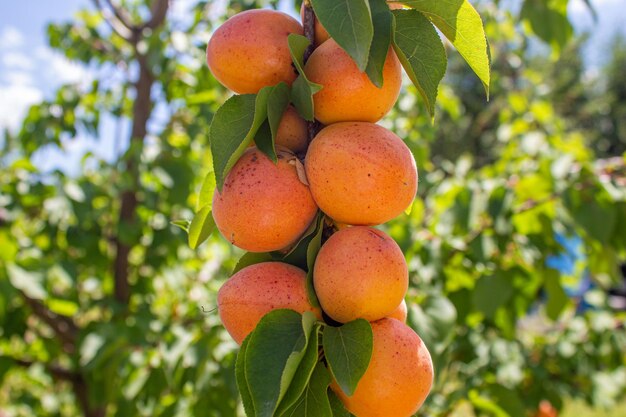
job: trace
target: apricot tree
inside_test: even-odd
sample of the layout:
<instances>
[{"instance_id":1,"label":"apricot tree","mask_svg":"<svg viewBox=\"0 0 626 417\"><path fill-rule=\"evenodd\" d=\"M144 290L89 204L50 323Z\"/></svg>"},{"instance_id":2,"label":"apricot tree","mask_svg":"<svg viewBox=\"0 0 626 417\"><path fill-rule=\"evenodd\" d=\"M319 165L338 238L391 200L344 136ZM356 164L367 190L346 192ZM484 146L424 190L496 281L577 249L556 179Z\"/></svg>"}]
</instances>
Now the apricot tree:
<instances>
[{"instance_id":1,"label":"apricot tree","mask_svg":"<svg viewBox=\"0 0 626 417\"><path fill-rule=\"evenodd\" d=\"M241 347L237 360L237 382L247 416L328 416L350 412L358 417L381 416L409 417L421 407L434 383L431 356L419 336L405 324L406 306L404 300L408 287L408 268L400 247L384 232L371 227L396 218L411 206L417 190L418 173L412 153L399 137L376 123L390 111L400 94L403 67L425 100L432 117L439 83L446 69L446 55L436 27L457 47L489 91L489 54L481 20L469 3L444 5L431 1L398 3L375 0L340 1L312 0L302 4L303 27L287 15L271 10L250 10L234 15L213 33L207 47L207 64L218 81L235 92L216 113L209 131L214 170L204 179L198 212L189 226L190 244L195 247L206 239L215 226L230 243L250 252L242 257L238 271L221 288L217 305L224 326ZM304 159L279 144L280 127L292 105L308 124L305 144L298 149ZM451 29L450 17L460 24Z\"/></svg>"}]
</instances>

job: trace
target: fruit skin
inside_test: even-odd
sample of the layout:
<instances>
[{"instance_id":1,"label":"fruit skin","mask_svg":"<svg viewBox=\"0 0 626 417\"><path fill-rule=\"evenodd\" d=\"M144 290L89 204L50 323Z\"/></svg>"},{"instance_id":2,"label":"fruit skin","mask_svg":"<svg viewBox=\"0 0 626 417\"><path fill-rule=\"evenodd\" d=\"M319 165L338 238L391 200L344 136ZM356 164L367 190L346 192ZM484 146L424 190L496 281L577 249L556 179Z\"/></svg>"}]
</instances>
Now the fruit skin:
<instances>
[{"instance_id":1,"label":"fruit skin","mask_svg":"<svg viewBox=\"0 0 626 417\"><path fill-rule=\"evenodd\" d=\"M298 177L295 165L296 157L285 149L277 150L279 163L275 164L264 154L254 147L246 150L227 176L221 194L217 189L213 198L213 216L220 233L235 246L251 252L267 252L283 249L296 242L312 222L317 214L317 207L307 186L302 183Z\"/></svg>"},{"instance_id":2,"label":"fruit skin","mask_svg":"<svg viewBox=\"0 0 626 417\"><path fill-rule=\"evenodd\" d=\"M314 50L306 64L304 70L310 81L320 84L324 87L313 96L315 118L324 124L330 124L345 121L360 121L375 122L381 119L394 105L398 97L401 86L401 64L392 49L389 50L383 69L383 88L376 87L369 79L366 73L360 72L353 60L333 39L329 39Z\"/></svg>"},{"instance_id":3,"label":"fruit skin","mask_svg":"<svg viewBox=\"0 0 626 417\"><path fill-rule=\"evenodd\" d=\"M354 226L339 231L332 235L320 249L314 267L314 287L322 308L326 314L336 321L344 323L360 318L373 321L383 318L392 313L402 301L408 288L408 270L404 256L396 242L382 231L364 226Z\"/></svg>"},{"instance_id":4,"label":"fruit skin","mask_svg":"<svg viewBox=\"0 0 626 417\"><path fill-rule=\"evenodd\" d=\"M218 309L220 317L225 328L237 343L241 344L247 335L253 330L264 315L275 309L292 309L301 314L307 311L312 311L321 321L321 311L311 305L308 299L306 288L306 274L303 270L288 264L277 262L268 262L249 266L237 272L221 287L218 293Z\"/></svg>"},{"instance_id":5,"label":"fruit skin","mask_svg":"<svg viewBox=\"0 0 626 417\"><path fill-rule=\"evenodd\" d=\"M312 194L318 205L324 212L338 222L356 225L374 225L384 223L403 213L412 202L417 191L418 183L417 169L412 153L402 140L389 130L375 124L362 122L344 122L328 126L318 133L311 143L306 156L305 167Z\"/></svg>"},{"instance_id":6,"label":"fruit skin","mask_svg":"<svg viewBox=\"0 0 626 417\"><path fill-rule=\"evenodd\" d=\"M282 81L290 85L298 76L293 67L287 39L289 33L303 34L303 29L299 22L286 14L271 10L257 9L246 11L236 14L219 27L212 36L207 47L207 62L211 71L218 81L228 88L239 94L256 94L262 87L274 85Z\"/></svg>"},{"instance_id":7,"label":"fruit skin","mask_svg":"<svg viewBox=\"0 0 626 417\"><path fill-rule=\"evenodd\" d=\"M348 397L335 382L331 383L331 387L349 411L358 417L409 417L418 411L430 391L433 381L433 366L429 352L418 335L410 328L396 319L386 318L372 323L373 337L373 351L371 361L367 370L358 384L353 396Z\"/></svg>"},{"instance_id":8,"label":"fruit skin","mask_svg":"<svg viewBox=\"0 0 626 417\"><path fill-rule=\"evenodd\" d=\"M298 113L294 107L290 105L284 112L278 127L275 143L276 145L285 147L295 153L300 153L305 152L308 146L308 130L307 123Z\"/></svg>"},{"instance_id":9,"label":"fruit skin","mask_svg":"<svg viewBox=\"0 0 626 417\"><path fill-rule=\"evenodd\" d=\"M405 300L402 300L402 301L398 307L390 314L386 317L396 319L404 323L406 323L408 310L407 312L407 305Z\"/></svg>"}]
</instances>

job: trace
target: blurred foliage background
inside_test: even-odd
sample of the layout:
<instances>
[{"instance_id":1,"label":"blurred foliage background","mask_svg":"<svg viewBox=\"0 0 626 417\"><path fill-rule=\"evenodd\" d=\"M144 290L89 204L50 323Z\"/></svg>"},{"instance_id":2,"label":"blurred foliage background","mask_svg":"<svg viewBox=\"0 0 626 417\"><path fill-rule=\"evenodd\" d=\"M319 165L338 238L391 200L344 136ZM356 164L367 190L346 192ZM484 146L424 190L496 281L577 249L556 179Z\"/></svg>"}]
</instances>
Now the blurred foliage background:
<instances>
[{"instance_id":1,"label":"blurred foliage background","mask_svg":"<svg viewBox=\"0 0 626 417\"><path fill-rule=\"evenodd\" d=\"M171 18L166 0L92 1L93 7L83 10L70 22L52 22L47 30L50 45L68 58L90 66L98 75L89 86L63 85L53 98L31 107L18 132L3 132L0 172L0 416L241 416L234 376L235 345L224 332L214 309L216 292L242 254L217 235L195 252L188 248L185 233L169 221L191 219L199 186L212 161L206 134L213 113L229 95L205 68L204 53L211 31L232 14L248 8L277 7L276 1L235 0L219 2L196 1L184 18ZM420 172L420 190L411 212L385 226L407 254L411 279L409 321L427 343L436 366L436 385L420 416L533 416L544 399L568 416L623 416L626 390L626 313L618 295L624 284L620 266L626 258L626 40L618 38L606 48L608 63L596 77L587 77L580 52L586 37L575 37L565 12L568 0L526 0L519 11L488 0L473 2L483 17L491 46L493 77L489 102L481 84L451 47L449 69L440 91L434 125L408 82L394 111L381 122L404 138L414 152ZM98 140L104 114L130 127L130 144L113 163L85 154L80 175L70 177L59 171L41 173L31 158L38 150L59 146L79 133Z\"/></svg>"}]
</instances>

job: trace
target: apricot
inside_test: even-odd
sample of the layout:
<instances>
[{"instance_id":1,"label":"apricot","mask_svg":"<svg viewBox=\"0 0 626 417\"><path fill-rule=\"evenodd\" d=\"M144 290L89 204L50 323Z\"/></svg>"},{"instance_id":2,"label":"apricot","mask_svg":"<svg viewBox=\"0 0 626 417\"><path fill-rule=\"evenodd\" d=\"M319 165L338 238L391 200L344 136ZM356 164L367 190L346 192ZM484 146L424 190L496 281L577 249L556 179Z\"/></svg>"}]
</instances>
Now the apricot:
<instances>
[{"instance_id":1,"label":"apricot","mask_svg":"<svg viewBox=\"0 0 626 417\"><path fill-rule=\"evenodd\" d=\"M415 161L410 150L398 136L383 127L374 124L362 122L344 122L328 126L318 133L311 143L306 156L305 165L307 177L313 197L320 208L333 219L339 222L356 225L372 225L384 223L401 214L412 202L416 194L418 177Z\"/></svg>"},{"instance_id":2,"label":"apricot","mask_svg":"<svg viewBox=\"0 0 626 417\"><path fill-rule=\"evenodd\" d=\"M316 217L317 207L307 186L299 179L295 164L296 158L294 154L284 149L278 151L278 161L276 165L264 154L254 147L246 150L227 176L221 192L216 190L213 199L213 216L217 227L222 235L234 245L250 252L267 252L282 249L296 242Z\"/></svg>"},{"instance_id":3,"label":"apricot","mask_svg":"<svg viewBox=\"0 0 626 417\"><path fill-rule=\"evenodd\" d=\"M373 337L373 348L372 357L367 370L359 382L353 395L349 398L333 380L331 387L343 403L348 411L359 417L409 417L418 411L428 395L433 383L433 366L429 352L419 336L410 328L396 319L386 318L372 323Z\"/></svg>"},{"instance_id":4,"label":"apricot","mask_svg":"<svg viewBox=\"0 0 626 417\"><path fill-rule=\"evenodd\" d=\"M402 301L408 288L408 270L404 256L400 248L393 239L380 230L364 226L355 226L340 230L331 236L320 249L314 267L314 287L323 310L329 316L336 321L344 323L360 318L370 321L378 320L392 313Z\"/></svg>"},{"instance_id":5,"label":"apricot","mask_svg":"<svg viewBox=\"0 0 626 417\"><path fill-rule=\"evenodd\" d=\"M310 81L323 85L322 89L313 96L315 118L325 125L343 121L360 121L375 122L381 119L394 105L398 97L401 86L401 64L392 49L389 50L383 69L383 84L381 88L376 87L369 79L366 73L360 71L352 59L333 39L329 39L314 50L306 64L304 70Z\"/></svg>"},{"instance_id":6,"label":"apricot","mask_svg":"<svg viewBox=\"0 0 626 417\"><path fill-rule=\"evenodd\" d=\"M262 9L244 11L230 18L215 31L210 40L207 49L207 62L210 69L217 80L228 88L239 94L256 94L262 87L274 85L282 81L290 85L298 77L293 67L287 39L289 34L294 33L302 35L303 29L299 22L288 15L277 11Z\"/></svg>"},{"instance_id":7,"label":"apricot","mask_svg":"<svg viewBox=\"0 0 626 417\"><path fill-rule=\"evenodd\" d=\"M303 270L288 264L277 262L268 262L249 266L234 274L220 289L218 293L218 311L223 324L227 331L237 343L241 344L247 335L252 331L263 316L274 309L292 309L301 314L307 311L312 311L321 321L321 311L311 305L308 299L306 288L306 274Z\"/></svg>"},{"instance_id":8,"label":"apricot","mask_svg":"<svg viewBox=\"0 0 626 417\"><path fill-rule=\"evenodd\" d=\"M398 307L390 314L386 317L396 319L404 323L406 323L408 310L407 312L407 305L405 300L402 300L402 301Z\"/></svg>"},{"instance_id":9,"label":"apricot","mask_svg":"<svg viewBox=\"0 0 626 417\"><path fill-rule=\"evenodd\" d=\"M306 151L308 144L308 130L307 123L297 112L293 106L288 106L283 115L279 124L276 137L275 144L278 146L283 146L295 153L300 153Z\"/></svg>"},{"instance_id":10,"label":"apricot","mask_svg":"<svg viewBox=\"0 0 626 417\"><path fill-rule=\"evenodd\" d=\"M316 16L314 29L315 31L315 46L317 47L330 38L330 36L317 17ZM304 12L305 6L303 1L303 3L300 10L300 14L303 25L304 25Z\"/></svg>"}]
</instances>

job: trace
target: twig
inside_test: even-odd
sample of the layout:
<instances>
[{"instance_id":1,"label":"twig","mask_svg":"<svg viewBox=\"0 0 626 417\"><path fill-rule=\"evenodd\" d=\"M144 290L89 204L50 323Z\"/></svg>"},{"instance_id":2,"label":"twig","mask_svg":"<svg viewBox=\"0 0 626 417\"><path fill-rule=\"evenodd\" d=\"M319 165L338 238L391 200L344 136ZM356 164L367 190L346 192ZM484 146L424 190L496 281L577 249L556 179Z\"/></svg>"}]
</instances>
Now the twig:
<instances>
[{"instance_id":1,"label":"twig","mask_svg":"<svg viewBox=\"0 0 626 417\"><path fill-rule=\"evenodd\" d=\"M35 315L52 328L61 340L65 351L70 354L75 352L76 348L76 343L78 332L78 328L70 317L60 315L51 311L40 301L30 297L23 292L21 292L22 296L33 311Z\"/></svg>"},{"instance_id":2,"label":"twig","mask_svg":"<svg viewBox=\"0 0 626 417\"><path fill-rule=\"evenodd\" d=\"M316 19L315 14L309 0L305 0L304 5L304 19L303 17L304 34L310 43L304 53L303 58L305 64L315 48L315 21ZM310 143L322 127L318 121L315 120L307 123L308 141Z\"/></svg>"}]
</instances>

